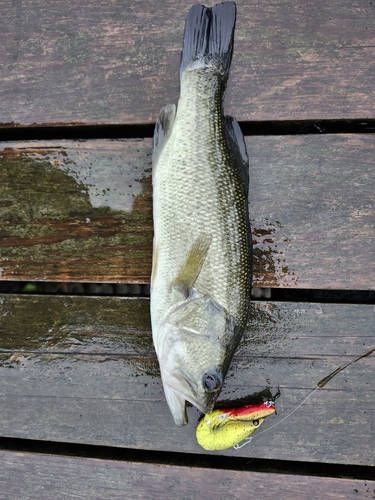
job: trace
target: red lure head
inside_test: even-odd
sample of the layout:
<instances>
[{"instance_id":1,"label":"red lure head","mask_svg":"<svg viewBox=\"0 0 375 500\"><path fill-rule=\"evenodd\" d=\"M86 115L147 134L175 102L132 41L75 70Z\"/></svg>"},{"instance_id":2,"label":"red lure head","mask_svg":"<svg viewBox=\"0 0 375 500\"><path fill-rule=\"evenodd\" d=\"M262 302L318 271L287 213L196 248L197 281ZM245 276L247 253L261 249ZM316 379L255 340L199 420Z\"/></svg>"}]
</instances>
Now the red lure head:
<instances>
[{"instance_id":1,"label":"red lure head","mask_svg":"<svg viewBox=\"0 0 375 500\"><path fill-rule=\"evenodd\" d=\"M233 409L225 410L223 408L223 413L227 413L232 418L237 419L245 419L245 420L263 417L264 416L269 415L275 412L276 408L273 401L267 401L259 404L252 405L248 405L243 407Z\"/></svg>"}]
</instances>

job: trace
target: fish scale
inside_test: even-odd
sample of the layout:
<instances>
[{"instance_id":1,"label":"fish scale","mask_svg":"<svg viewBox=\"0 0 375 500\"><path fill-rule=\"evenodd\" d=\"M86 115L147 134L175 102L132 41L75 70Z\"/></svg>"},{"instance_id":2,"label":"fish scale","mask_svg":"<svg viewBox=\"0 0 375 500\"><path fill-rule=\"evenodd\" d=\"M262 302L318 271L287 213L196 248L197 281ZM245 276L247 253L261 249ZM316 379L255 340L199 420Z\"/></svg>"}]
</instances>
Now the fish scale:
<instances>
[{"instance_id":1,"label":"fish scale","mask_svg":"<svg viewBox=\"0 0 375 500\"><path fill-rule=\"evenodd\" d=\"M186 22L181 67L181 94L177 110L171 105L163 109L155 128L153 158L154 242L151 288L151 315L154 345L158 356L165 394L176 424L187 423L185 401L189 401L205 413L211 411L219 393L233 354L243 333L248 314L251 284L251 248L247 193L248 162L243 137L237 122L223 117L222 98L229 70L235 17L234 2L226 2L210 9L197 5L190 10Z\"/></svg>"},{"instance_id":2,"label":"fish scale","mask_svg":"<svg viewBox=\"0 0 375 500\"><path fill-rule=\"evenodd\" d=\"M176 119L170 141L159 161L157 178L161 186L160 197L162 207L156 206L158 223L161 227L162 238L169 242L164 261L159 263L158 267L165 266L165 274L172 280L186 254L186 249L199 232L213 235L213 241L207 257L207 262L196 282L197 287L209 288L217 299L233 314L234 303L239 295L236 289L242 274L246 280L249 270L239 262L229 272L230 260L236 258L241 237L248 232L248 221L243 217L239 219L234 190L239 181L231 168L227 168L229 159L222 147L223 141L223 119L220 112L212 113L218 106L220 91L208 99L207 76L202 74L191 83L191 78L182 81L182 96L186 85L190 90L194 84L197 91L190 93L192 98L179 101ZM241 191L238 195L240 205L244 203ZM236 225L243 225L241 229L233 231ZM199 115L194 110L201 109ZM216 227L217 231L213 232L212 227ZM245 244L247 238L241 238Z\"/></svg>"}]
</instances>

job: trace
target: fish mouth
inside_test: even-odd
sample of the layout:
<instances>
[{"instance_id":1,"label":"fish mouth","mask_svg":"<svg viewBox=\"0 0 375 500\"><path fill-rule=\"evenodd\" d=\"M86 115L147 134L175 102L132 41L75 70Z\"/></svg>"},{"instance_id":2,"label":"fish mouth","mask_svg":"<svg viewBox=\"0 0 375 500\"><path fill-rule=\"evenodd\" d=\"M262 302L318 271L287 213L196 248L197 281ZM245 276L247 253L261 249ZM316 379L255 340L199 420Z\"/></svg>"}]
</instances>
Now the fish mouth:
<instances>
[{"instance_id":1,"label":"fish mouth","mask_svg":"<svg viewBox=\"0 0 375 500\"><path fill-rule=\"evenodd\" d=\"M179 379L184 381L186 385L187 391L181 391L181 395L187 401L198 408L202 412L206 414L212 411L221 388L221 378L213 372L209 372L204 375L202 379L205 382L208 378L211 383L214 378L215 382L215 386L208 387L204 385L204 391L203 396L199 394L197 385L190 376L179 370L178 373Z\"/></svg>"},{"instance_id":2,"label":"fish mouth","mask_svg":"<svg viewBox=\"0 0 375 500\"><path fill-rule=\"evenodd\" d=\"M210 393L206 395L206 401L204 402L200 401L197 397L195 398L188 395L185 395L185 400L189 402L193 405L197 407L201 412L205 414L210 413L213 409L214 405L215 405L218 394Z\"/></svg>"},{"instance_id":3,"label":"fish mouth","mask_svg":"<svg viewBox=\"0 0 375 500\"><path fill-rule=\"evenodd\" d=\"M211 412L216 402L220 389L209 392L204 392L203 397L198 394L198 388L196 383L186 374L179 370L174 370L173 374L169 375L163 385L169 407L175 422L178 425L186 425L188 421L186 409L186 401L187 401L199 409L202 413L206 414Z\"/></svg>"}]
</instances>

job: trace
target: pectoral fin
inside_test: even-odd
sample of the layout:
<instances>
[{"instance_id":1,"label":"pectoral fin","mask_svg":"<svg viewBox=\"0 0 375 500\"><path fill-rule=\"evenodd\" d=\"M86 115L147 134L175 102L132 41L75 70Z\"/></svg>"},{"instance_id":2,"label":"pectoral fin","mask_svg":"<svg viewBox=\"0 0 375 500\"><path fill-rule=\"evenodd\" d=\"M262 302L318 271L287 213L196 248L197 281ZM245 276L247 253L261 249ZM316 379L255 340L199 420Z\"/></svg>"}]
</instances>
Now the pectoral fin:
<instances>
[{"instance_id":1,"label":"pectoral fin","mask_svg":"<svg viewBox=\"0 0 375 500\"><path fill-rule=\"evenodd\" d=\"M172 287L178 287L187 298L190 294L193 286L200 272L207 255L211 242L211 236L200 236L193 244L189 252L186 260L172 284Z\"/></svg>"}]
</instances>

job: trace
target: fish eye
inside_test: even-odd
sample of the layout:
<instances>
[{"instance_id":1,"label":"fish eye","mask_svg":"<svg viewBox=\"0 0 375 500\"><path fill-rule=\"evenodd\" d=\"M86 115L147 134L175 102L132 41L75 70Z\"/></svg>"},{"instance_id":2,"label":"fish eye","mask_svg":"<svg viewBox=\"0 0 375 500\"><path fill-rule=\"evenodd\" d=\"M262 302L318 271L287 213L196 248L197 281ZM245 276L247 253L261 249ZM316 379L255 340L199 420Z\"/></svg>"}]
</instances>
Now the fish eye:
<instances>
[{"instance_id":1,"label":"fish eye","mask_svg":"<svg viewBox=\"0 0 375 500\"><path fill-rule=\"evenodd\" d=\"M254 419L256 420L253 420L253 425L254 427L258 427L260 424L259 420L258 419Z\"/></svg>"},{"instance_id":2,"label":"fish eye","mask_svg":"<svg viewBox=\"0 0 375 500\"><path fill-rule=\"evenodd\" d=\"M220 389L221 388L222 382L221 378L220 377L217 373L207 373L203 376L202 380L205 391L209 392Z\"/></svg>"}]
</instances>

